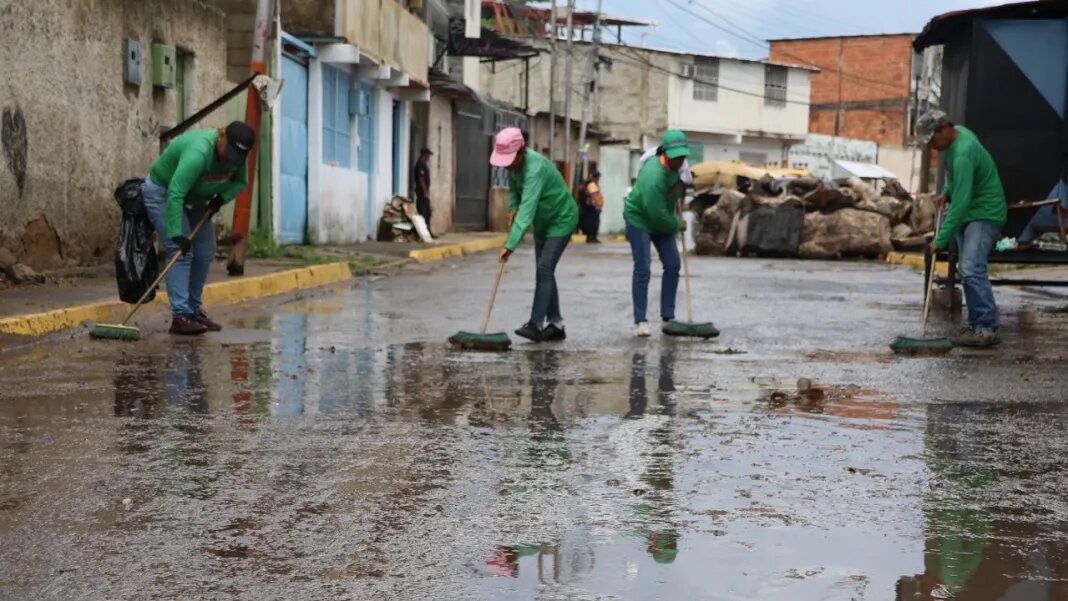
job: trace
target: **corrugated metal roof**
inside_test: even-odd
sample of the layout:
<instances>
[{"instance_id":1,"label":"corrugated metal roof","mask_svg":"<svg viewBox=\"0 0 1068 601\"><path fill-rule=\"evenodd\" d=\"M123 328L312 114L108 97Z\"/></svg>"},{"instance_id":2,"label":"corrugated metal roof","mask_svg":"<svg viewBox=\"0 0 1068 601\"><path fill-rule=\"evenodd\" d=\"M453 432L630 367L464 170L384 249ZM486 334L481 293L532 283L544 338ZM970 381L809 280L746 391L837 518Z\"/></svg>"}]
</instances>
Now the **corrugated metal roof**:
<instances>
[{"instance_id":1,"label":"corrugated metal roof","mask_svg":"<svg viewBox=\"0 0 1068 601\"><path fill-rule=\"evenodd\" d=\"M932 18L912 43L916 50L922 50L927 47L944 44L967 29L975 18L1015 19L1055 19L1068 18L1068 0L1040 0L1007 4L998 6L949 12Z\"/></svg>"}]
</instances>

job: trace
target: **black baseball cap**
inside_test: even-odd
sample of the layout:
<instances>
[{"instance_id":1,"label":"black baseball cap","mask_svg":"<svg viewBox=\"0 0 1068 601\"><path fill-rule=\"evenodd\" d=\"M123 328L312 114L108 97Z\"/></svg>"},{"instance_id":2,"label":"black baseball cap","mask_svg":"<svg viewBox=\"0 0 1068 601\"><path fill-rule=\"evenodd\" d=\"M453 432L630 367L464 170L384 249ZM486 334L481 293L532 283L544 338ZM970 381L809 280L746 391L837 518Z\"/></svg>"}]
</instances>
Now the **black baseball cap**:
<instances>
[{"instance_id":1,"label":"black baseball cap","mask_svg":"<svg viewBox=\"0 0 1068 601\"><path fill-rule=\"evenodd\" d=\"M226 158L230 163L238 165L245 163L249 152L255 144L256 136L252 128L244 122L240 121L234 121L227 126L225 130L226 140Z\"/></svg>"},{"instance_id":2,"label":"black baseball cap","mask_svg":"<svg viewBox=\"0 0 1068 601\"><path fill-rule=\"evenodd\" d=\"M421 148L420 154L423 155L432 155L434 154L429 147L425 146Z\"/></svg>"}]
</instances>

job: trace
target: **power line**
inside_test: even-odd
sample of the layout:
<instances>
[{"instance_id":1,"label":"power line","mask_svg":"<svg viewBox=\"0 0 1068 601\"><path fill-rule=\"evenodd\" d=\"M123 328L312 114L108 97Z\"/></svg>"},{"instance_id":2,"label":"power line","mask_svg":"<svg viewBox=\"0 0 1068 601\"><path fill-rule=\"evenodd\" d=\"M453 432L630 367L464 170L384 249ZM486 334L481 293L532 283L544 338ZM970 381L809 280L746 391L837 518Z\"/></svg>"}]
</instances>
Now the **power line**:
<instances>
[{"instance_id":1,"label":"power line","mask_svg":"<svg viewBox=\"0 0 1068 601\"><path fill-rule=\"evenodd\" d=\"M769 49L769 44L716 12L701 2L694 0L688 0L693 4L736 28L736 31L716 23L705 17L696 13L674 0L665 0L669 3L683 11L707 24L736 38L758 46L765 50ZM831 67L819 67L822 72L837 73L842 77L895 89L896 85L888 82L865 77ZM809 59L795 55L780 49L779 54L804 63L810 63Z\"/></svg>"},{"instance_id":2,"label":"power line","mask_svg":"<svg viewBox=\"0 0 1068 601\"><path fill-rule=\"evenodd\" d=\"M654 70L683 79L717 87L715 88L751 97L765 99L765 95L724 85L719 81L704 80L693 76L688 76L657 65L641 54L640 50L623 42L621 38L616 36L619 41L619 47L628 50L632 58L620 58L620 60L634 64L643 64ZM783 103L811 107L811 102L783 99ZM884 111L904 111L904 107L886 107Z\"/></svg>"}]
</instances>

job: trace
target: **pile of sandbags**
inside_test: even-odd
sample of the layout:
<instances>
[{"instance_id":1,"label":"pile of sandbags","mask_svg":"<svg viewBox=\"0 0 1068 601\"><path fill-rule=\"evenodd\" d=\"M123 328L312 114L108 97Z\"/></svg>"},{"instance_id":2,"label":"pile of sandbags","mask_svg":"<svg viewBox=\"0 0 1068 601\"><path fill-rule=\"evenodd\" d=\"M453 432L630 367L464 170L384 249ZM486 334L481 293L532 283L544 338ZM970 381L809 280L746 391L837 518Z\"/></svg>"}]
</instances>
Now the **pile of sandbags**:
<instances>
[{"instance_id":1,"label":"pile of sandbags","mask_svg":"<svg viewBox=\"0 0 1068 601\"><path fill-rule=\"evenodd\" d=\"M752 254L759 256L795 255L804 258L823 259L845 257L880 257L893 250L921 250L933 228L934 204L930 195L921 195L914 199L895 181L883 183L877 187L857 178L850 179L838 186L830 186L815 178L800 178L783 183L767 178L755 181L746 194L731 190L723 192L712 206L703 211L695 237L696 253L709 255ZM788 248L795 240L799 241L795 250Z\"/></svg>"}]
</instances>

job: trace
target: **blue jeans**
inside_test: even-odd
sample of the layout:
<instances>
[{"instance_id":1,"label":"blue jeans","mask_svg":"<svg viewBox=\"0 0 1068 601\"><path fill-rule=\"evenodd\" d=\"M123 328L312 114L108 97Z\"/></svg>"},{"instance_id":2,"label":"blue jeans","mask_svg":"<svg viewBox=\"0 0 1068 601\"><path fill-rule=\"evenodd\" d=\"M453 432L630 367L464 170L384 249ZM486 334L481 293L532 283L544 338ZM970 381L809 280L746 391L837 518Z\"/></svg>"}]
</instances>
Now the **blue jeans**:
<instances>
[{"instance_id":1,"label":"blue jeans","mask_svg":"<svg viewBox=\"0 0 1068 601\"><path fill-rule=\"evenodd\" d=\"M632 292L635 323L646 322L648 290L651 275L651 246L655 246L663 269L663 275L661 291L661 318L672 320L675 316L675 306L681 261L675 235L656 235L635 227L628 222L626 229L632 252L634 267L632 281Z\"/></svg>"},{"instance_id":2,"label":"blue jeans","mask_svg":"<svg viewBox=\"0 0 1068 601\"><path fill-rule=\"evenodd\" d=\"M194 316L202 310L202 294L214 253L214 231L209 222L201 230L196 237L191 240L191 252L180 259L166 276L167 292L171 306L173 316ZM144 202L149 218L166 253L168 263L178 252L178 247L166 234L166 213L167 189L154 183L147 178L142 187ZM188 237L192 228L203 217L205 209L185 207L183 214L182 233Z\"/></svg>"},{"instance_id":3,"label":"blue jeans","mask_svg":"<svg viewBox=\"0 0 1068 601\"><path fill-rule=\"evenodd\" d=\"M974 221L967 224L957 236L959 259L959 269L968 310L968 324L973 329L996 329L998 323L996 302L988 274L988 259L1003 225L988 221Z\"/></svg>"},{"instance_id":4,"label":"blue jeans","mask_svg":"<svg viewBox=\"0 0 1068 601\"><path fill-rule=\"evenodd\" d=\"M530 322L540 328L544 326L546 319L551 323L559 325L563 323L560 306L557 283L555 277L555 269L570 240L570 236L562 237L549 237L545 239L535 239L536 273L536 284Z\"/></svg>"}]
</instances>

